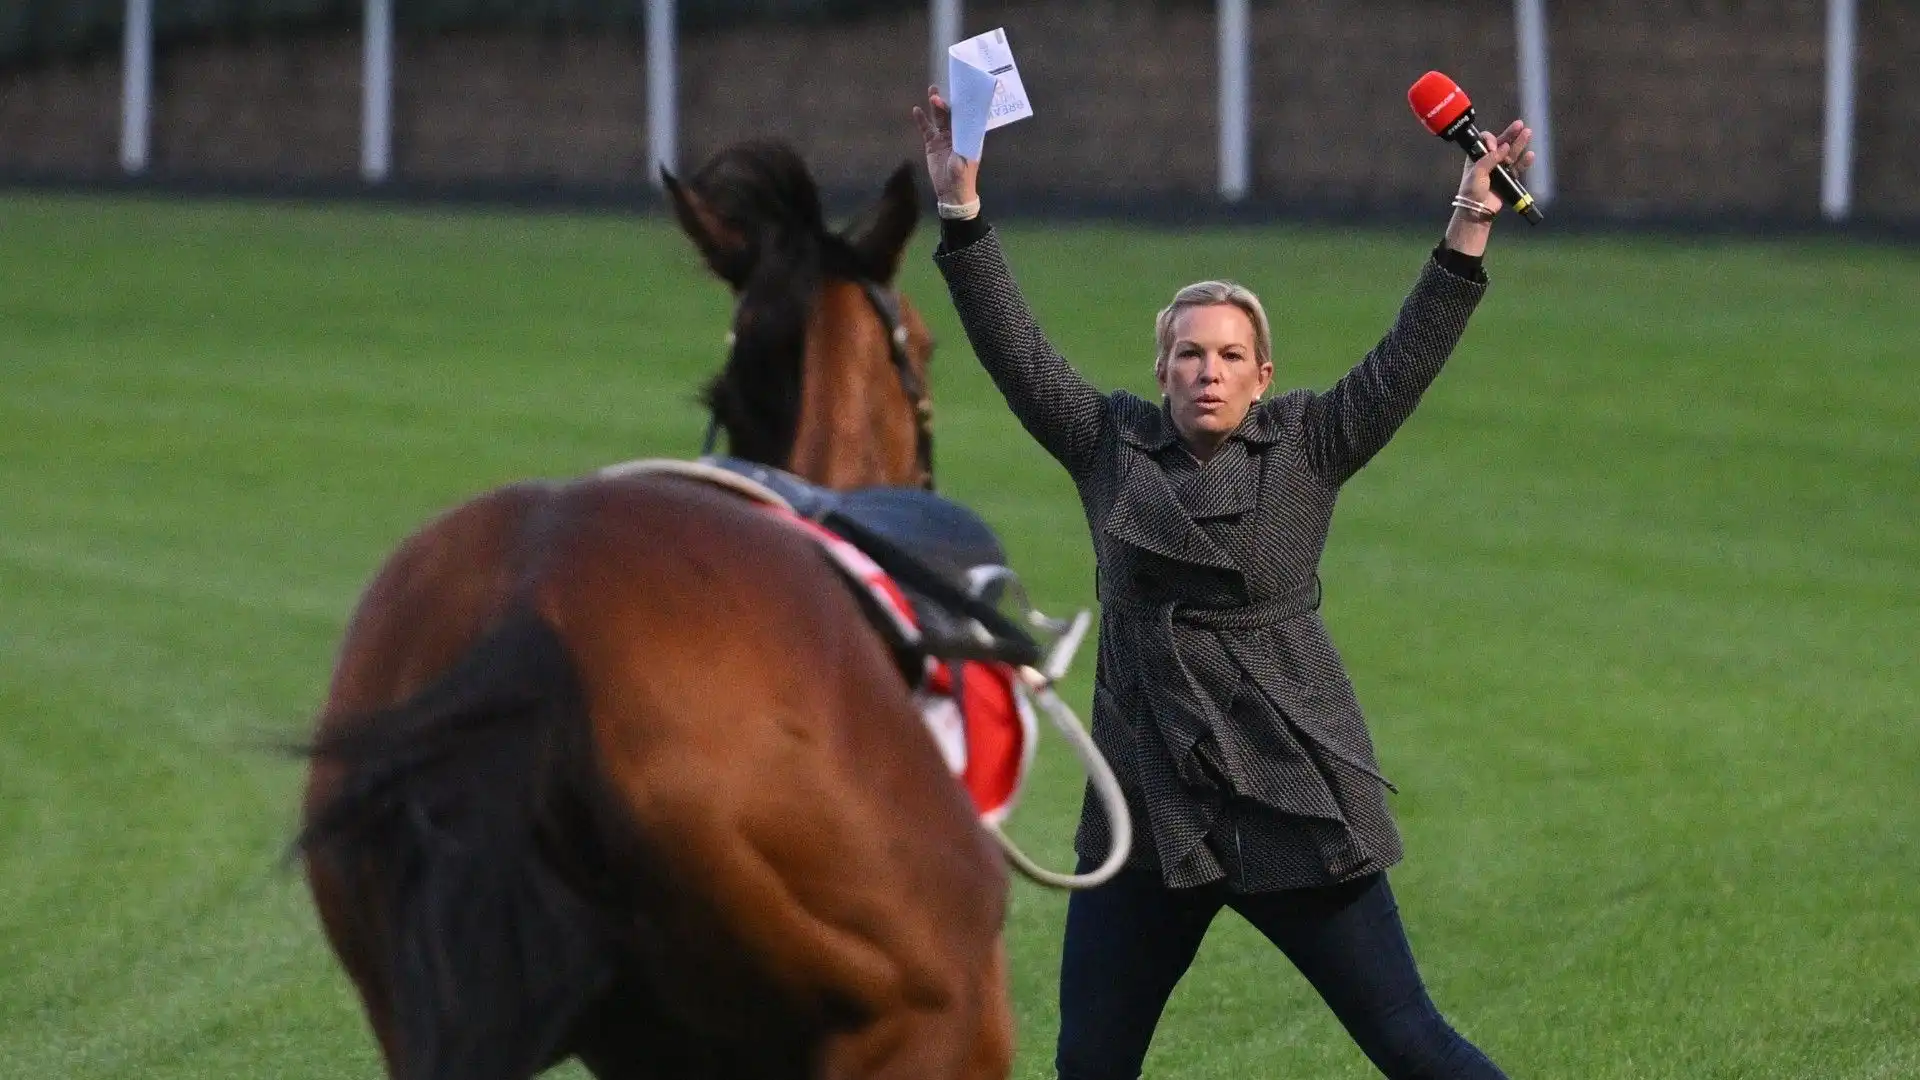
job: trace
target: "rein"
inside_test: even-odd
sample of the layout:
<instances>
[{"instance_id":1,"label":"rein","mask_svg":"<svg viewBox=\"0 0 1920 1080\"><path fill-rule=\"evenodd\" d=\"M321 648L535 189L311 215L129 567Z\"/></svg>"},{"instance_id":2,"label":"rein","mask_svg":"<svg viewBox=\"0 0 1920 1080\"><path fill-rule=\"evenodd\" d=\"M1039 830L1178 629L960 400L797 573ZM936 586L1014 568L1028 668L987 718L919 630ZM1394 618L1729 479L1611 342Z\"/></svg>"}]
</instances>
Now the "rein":
<instances>
[{"instance_id":1,"label":"rein","mask_svg":"<svg viewBox=\"0 0 1920 1080\"><path fill-rule=\"evenodd\" d=\"M925 381L913 369L908 349L908 331L902 319L898 294L871 279L861 278L856 280L883 326L889 342L890 359L905 395L914 411L916 435L916 468L920 477L918 486L929 490L933 488L932 406ZM702 444L701 456L711 456L716 450L721 425L717 412L711 412ZM728 338L730 352L733 345L733 336L730 331Z\"/></svg>"}]
</instances>

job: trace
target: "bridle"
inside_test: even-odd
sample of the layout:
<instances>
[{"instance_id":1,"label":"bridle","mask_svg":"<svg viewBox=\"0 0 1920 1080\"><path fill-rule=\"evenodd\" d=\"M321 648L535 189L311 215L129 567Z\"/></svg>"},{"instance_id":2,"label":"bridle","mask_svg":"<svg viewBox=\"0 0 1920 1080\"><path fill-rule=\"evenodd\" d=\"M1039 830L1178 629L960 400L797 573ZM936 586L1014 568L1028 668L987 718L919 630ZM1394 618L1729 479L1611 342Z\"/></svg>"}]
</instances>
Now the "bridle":
<instances>
[{"instance_id":1,"label":"bridle","mask_svg":"<svg viewBox=\"0 0 1920 1080\"><path fill-rule=\"evenodd\" d=\"M903 320L899 296L896 292L870 278L855 279L885 329L889 345L891 363L914 413L916 434L916 468L919 477L918 486L929 490L933 487L932 405L925 381L913 368L908 348L909 334ZM717 411L711 413L701 449L702 457L712 455L717 445L720 422ZM729 363L735 336L728 332Z\"/></svg>"}]
</instances>

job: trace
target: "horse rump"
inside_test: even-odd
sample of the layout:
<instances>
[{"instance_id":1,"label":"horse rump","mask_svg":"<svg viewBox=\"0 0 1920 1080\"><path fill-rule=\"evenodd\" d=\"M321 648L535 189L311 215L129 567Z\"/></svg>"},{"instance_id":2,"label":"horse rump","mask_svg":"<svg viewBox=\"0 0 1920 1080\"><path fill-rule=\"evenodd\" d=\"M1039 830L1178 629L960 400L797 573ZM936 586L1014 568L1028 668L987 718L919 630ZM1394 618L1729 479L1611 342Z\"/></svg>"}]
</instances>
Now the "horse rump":
<instances>
[{"instance_id":1,"label":"horse rump","mask_svg":"<svg viewBox=\"0 0 1920 1080\"><path fill-rule=\"evenodd\" d=\"M619 939L635 932L631 911L621 924L610 913L625 906L609 895L607 801L600 793L583 695L572 660L556 630L532 608L517 604L435 682L398 705L358 715L327 718L307 752L336 778L331 790L317 790L296 844L317 887L328 876L340 902L321 907L337 946L349 935L363 967L353 976L387 1003L389 1067L406 1080L521 1080L556 1062L588 1008L618 979Z\"/></svg>"}]
</instances>

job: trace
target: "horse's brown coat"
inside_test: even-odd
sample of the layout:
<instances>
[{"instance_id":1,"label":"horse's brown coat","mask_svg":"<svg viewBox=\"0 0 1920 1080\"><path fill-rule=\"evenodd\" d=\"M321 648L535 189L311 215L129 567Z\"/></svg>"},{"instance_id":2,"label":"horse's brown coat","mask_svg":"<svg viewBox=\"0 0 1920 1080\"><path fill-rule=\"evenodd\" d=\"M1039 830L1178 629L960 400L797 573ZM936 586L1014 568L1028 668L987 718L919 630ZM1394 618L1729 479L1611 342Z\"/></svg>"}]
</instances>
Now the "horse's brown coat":
<instances>
[{"instance_id":1,"label":"horse's brown coat","mask_svg":"<svg viewBox=\"0 0 1920 1080\"><path fill-rule=\"evenodd\" d=\"M643 475L499 488L450 511L407 540L370 583L348 628L320 723L306 797L305 863L323 928L358 990L393 1077L522 1076L573 1054L601 1077L735 1076L1000 1080L1011 1070L1012 1022L999 935L1007 888L1004 868L922 727L889 651L810 538L742 500L682 478ZM793 465L815 480L843 487L914 480L914 426L877 318L856 284L824 280L809 320ZM538 1011L511 982L527 961L502 939L520 936L576 946L606 978L560 1010L567 1027L545 1041L503 1036L517 1012ZM528 668L540 708L515 712L507 681L522 653L485 665L490 634L515 621L558 643L566 671ZM464 874L475 910L499 911L503 935L464 930L460 896L432 919L409 907L428 891L396 889L390 867L410 867L431 884L439 857ZM373 751L410 753L406 724L449 750L368 797ZM466 973L460 986L408 980L414 971ZM470 1044L502 1051L464 1068L454 1048ZM930 349L924 326L907 310L919 364ZM407 1044L425 1017L439 1055ZM560 909L527 900L551 883L564 894ZM476 741L469 773L462 739Z\"/></svg>"}]
</instances>

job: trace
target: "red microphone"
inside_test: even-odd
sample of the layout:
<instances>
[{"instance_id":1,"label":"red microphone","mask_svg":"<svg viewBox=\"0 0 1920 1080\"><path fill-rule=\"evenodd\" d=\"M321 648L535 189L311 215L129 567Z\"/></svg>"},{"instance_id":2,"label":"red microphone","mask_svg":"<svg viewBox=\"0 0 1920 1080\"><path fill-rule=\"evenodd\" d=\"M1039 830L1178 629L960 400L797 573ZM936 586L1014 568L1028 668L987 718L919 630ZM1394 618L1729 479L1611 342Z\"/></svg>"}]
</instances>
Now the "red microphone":
<instances>
[{"instance_id":1,"label":"red microphone","mask_svg":"<svg viewBox=\"0 0 1920 1080\"><path fill-rule=\"evenodd\" d=\"M1468 96L1451 78L1437 71L1429 71L1414 83L1408 91L1408 100L1414 112L1432 133L1462 147L1471 159L1477 161L1486 156L1487 150L1481 139L1482 132L1474 122L1474 113ZM1544 218L1533 197L1504 164L1494 167L1491 179L1493 189L1531 224L1540 224Z\"/></svg>"}]
</instances>

